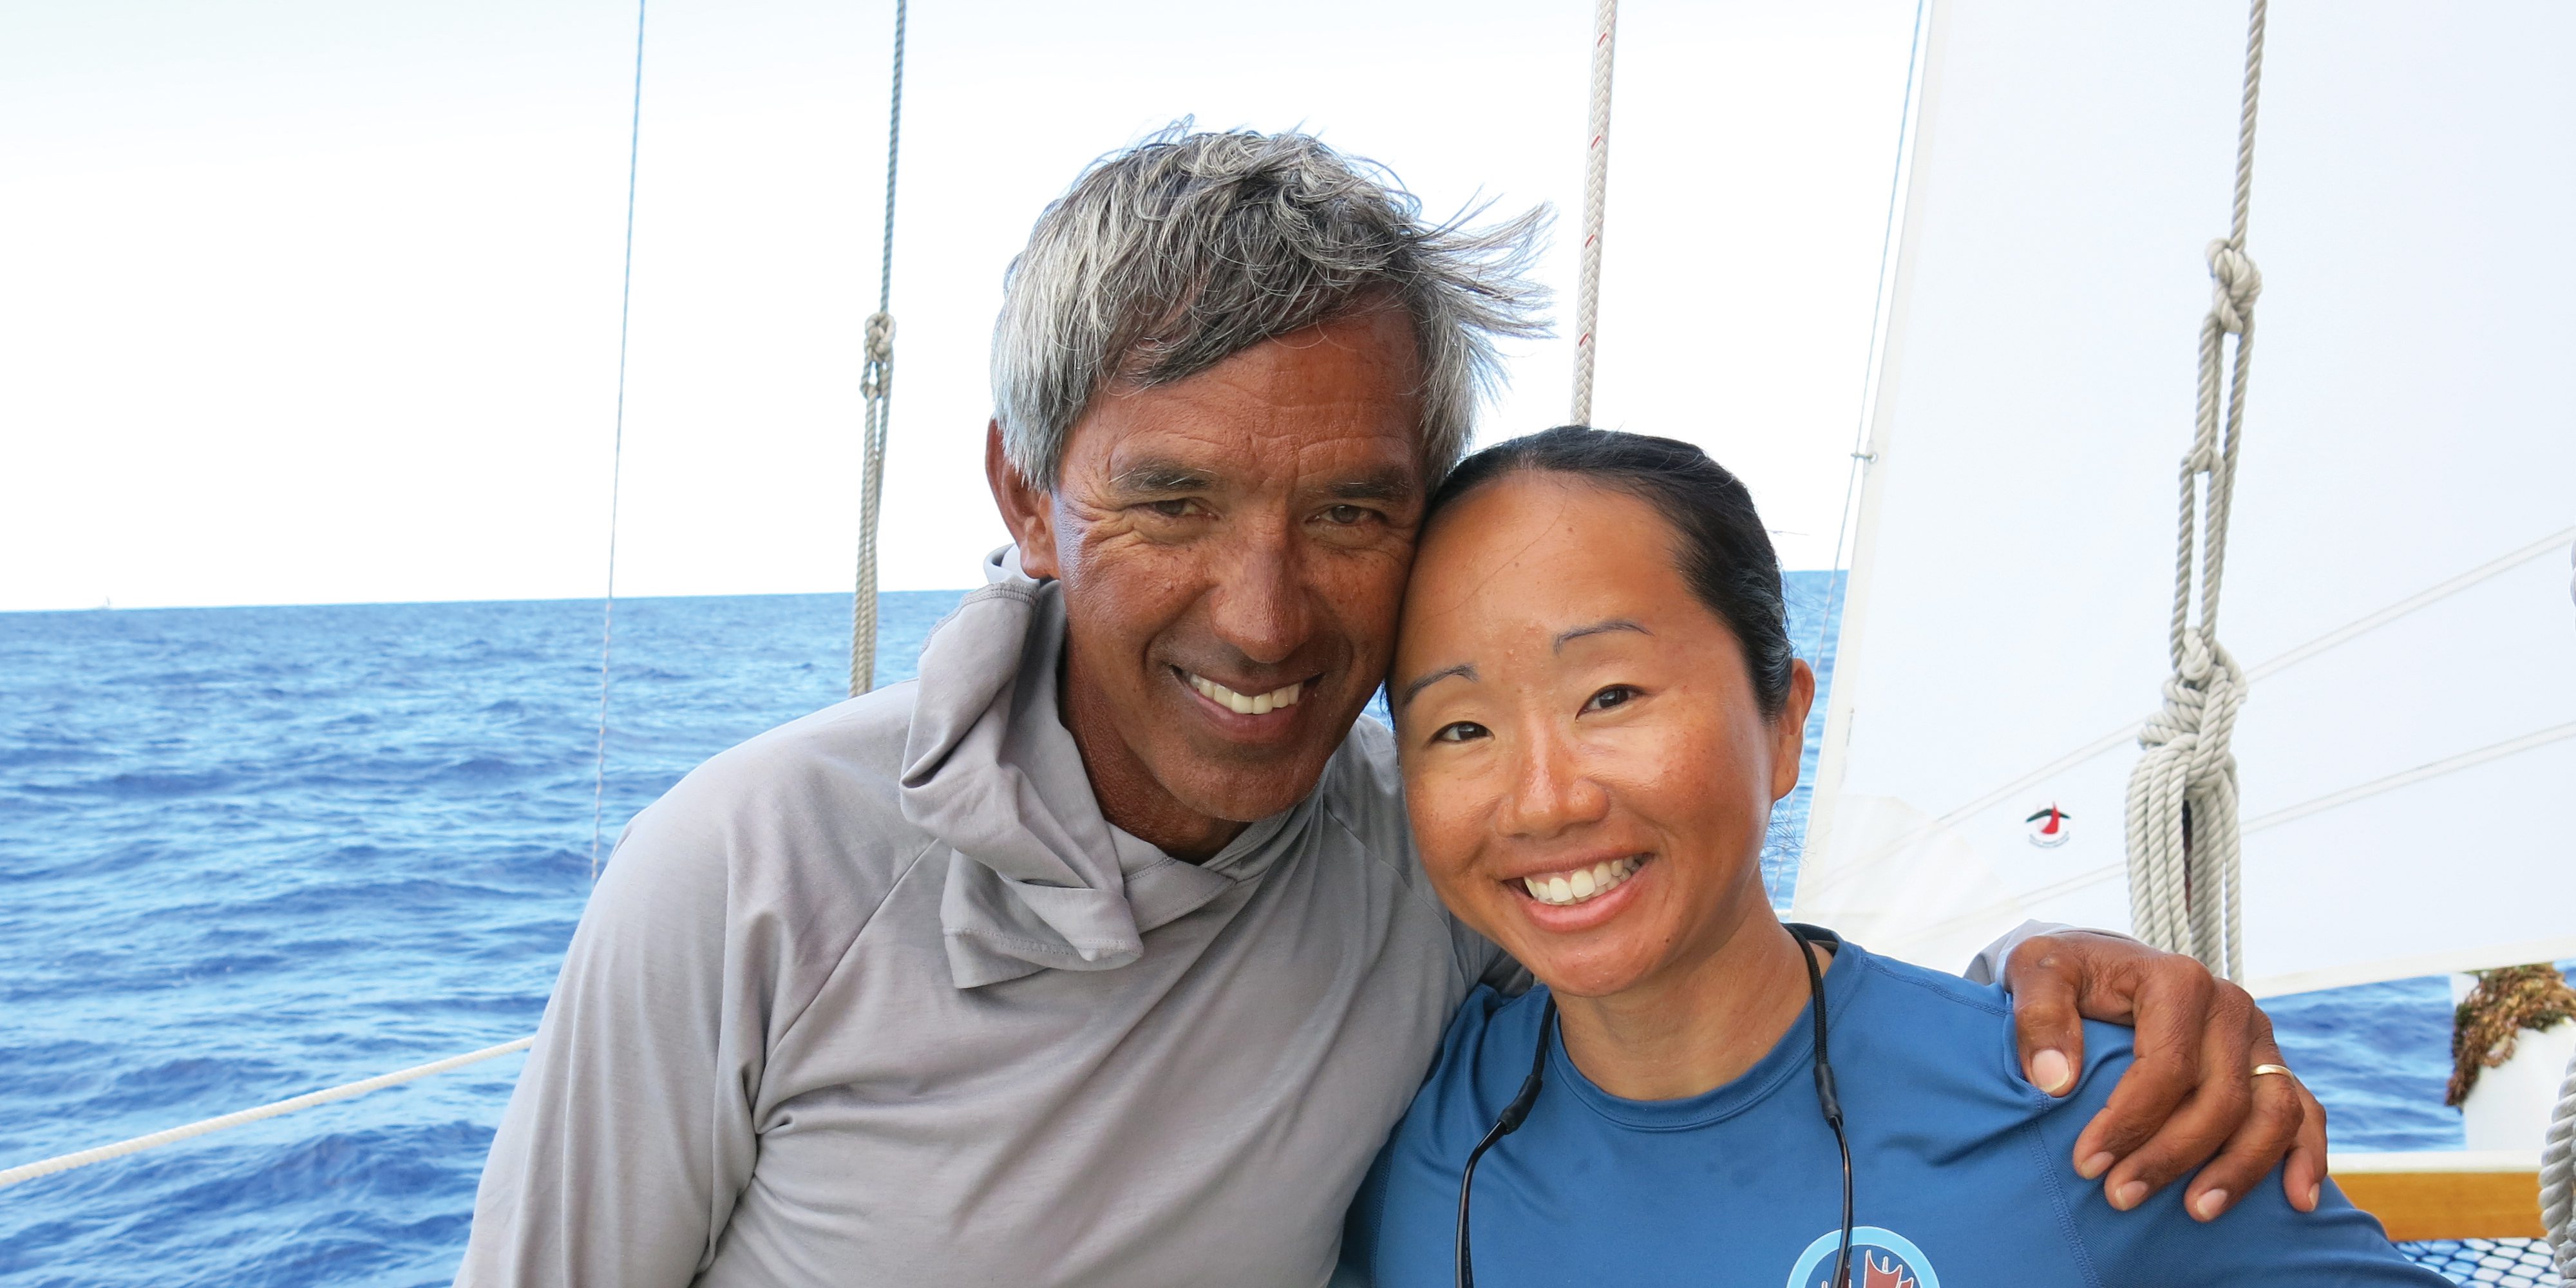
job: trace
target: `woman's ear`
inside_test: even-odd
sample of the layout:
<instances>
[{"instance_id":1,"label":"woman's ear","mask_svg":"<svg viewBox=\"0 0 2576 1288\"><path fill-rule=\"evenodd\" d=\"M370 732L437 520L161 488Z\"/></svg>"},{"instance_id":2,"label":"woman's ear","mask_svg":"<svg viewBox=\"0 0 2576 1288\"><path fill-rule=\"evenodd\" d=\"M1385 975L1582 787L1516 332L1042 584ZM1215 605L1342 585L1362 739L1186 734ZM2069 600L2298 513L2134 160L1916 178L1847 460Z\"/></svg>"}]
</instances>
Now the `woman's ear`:
<instances>
[{"instance_id":1,"label":"woman's ear","mask_svg":"<svg viewBox=\"0 0 2576 1288\"><path fill-rule=\"evenodd\" d=\"M985 462L988 483L1003 521L1014 539L1022 571L1033 578L1044 579L1058 577L1057 558L1050 493L1026 480L1006 456L998 420L989 421Z\"/></svg>"},{"instance_id":2,"label":"woman's ear","mask_svg":"<svg viewBox=\"0 0 2576 1288\"><path fill-rule=\"evenodd\" d=\"M1797 785L1803 757L1804 735L1815 694L1815 675L1804 660L1793 660L1789 687L1782 708L1773 720L1772 794L1775 802L1789 794Z\"/></svg>"}]
</instances>

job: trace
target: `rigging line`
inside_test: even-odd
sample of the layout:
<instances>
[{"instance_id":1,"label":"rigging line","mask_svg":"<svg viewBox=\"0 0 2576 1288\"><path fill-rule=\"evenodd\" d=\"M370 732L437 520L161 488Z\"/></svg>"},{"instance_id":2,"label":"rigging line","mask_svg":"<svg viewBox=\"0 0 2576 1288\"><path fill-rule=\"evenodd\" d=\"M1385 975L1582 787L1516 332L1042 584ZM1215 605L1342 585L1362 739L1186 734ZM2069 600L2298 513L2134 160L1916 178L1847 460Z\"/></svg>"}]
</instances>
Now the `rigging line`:
<instances>
[{"instance_id":1,"label":"rigging line","mask_svg":"<svg viewBox=\"0 0 2576 1288\"><path fill-rule=\"evenodd\" d=\"M597 881L604 817L605 757L608 728L617 541L622 472L623 421L626 402L638 161L640 157L640 110L644 63L645 21L649 0L638 0L635 66L630 121L629 179L626 204L614 422L606 584L603 605L598 712L594 772L594 813L589 865L591 882Z\"/></svg>"},{"instance_id":2,"label":"rigging line","mask_svg":"<svg viewBox=\"0 0 2576 1288\"><path fill-rule=\"evenodd\" d=\"M2550 535L2333 630L2245 671L2247 683L2266 679L2429 606L2463 592L2576 541L2576 526ZM1845 877L1946 827L1952 826L2066 770L2106 753L2138 735L2144 722L2131 722L1901 835L1850 866L1820 875L1814 888L1820 892L1840 886L1837 874Z\"/></svg>"},{"instance_id":3,"label":"rigging line","mask_svg":"<svg viewBox=\"0 0 2576 1288\"><path fill-rule=\"evenodd\" d=\"M896 0L888 132L884 224L878 309L866 320L864 361L861 388L864 401L862 507L856 579L853 597L849 692L854 697L872 690L878 626L877 599L877 556L884 460L890 408L894 322L890 309L907 9L906 0Z\"/></svg>"},{"instance_id":4,"label":"rigging line","mask_svg":"<svg viewBox=\"0 0 2576 1288\"><path fill-rule=\"evenodd\" d=\"M1821 662L1828 634L1843 596L1843 563L1852 528L1859 481L1873 457L1866 451L1875 410L1875 391L1884 362L1884 328L1893 287L1888 276L1898 242L1900 203L1905 189L1913 126L1917 108L1916 87L1926 34L1925 26L1930 0L1917 0L1892 170L1869 338L1869 352L1864 364L1859 417L1850 454L1835 551L1829 572L1825 610L1819 617L1813 661Z\"/></svg>"},{"instance_id":5,"label":"rigging line","mask_svg":"<svg viewBox=\"0 0 2576 1288\"><path fill-rule=\"evenodd\" d=\"M2576 540L2576 527L2569 527L2469 571L2407 599L2310 641L2253 669L2248 674L2249 681L2262 679L2447 597L2471 587Z\"/></svg>"},{"instance_id":6,"label":"rigging line","mask_svg":"<svg viewBox=\"0 0 2576 1288\"><path fill-rule=\"evenodd\" d=\"M502 1044L156 1132L106 1145L0 1170L0 1188L105 1161L217 1131L364 1094L528 1048L536 1038L532 1035Z\"/></svg>"},{"instance_id":7,"label":"rigging line","mask_svg":"<svg viewBox=\"0 0 2576 1288\"><path fill-rule=\"evenodd\" d=\"M2261 275L2246 251L2268 0L2250 0L2230 234L2206 248L2213 297L2200 329L2195 434L2179 473L2175 573L2168 641L2172 668L2163 686L2164 702L2138 735L2142 753L2128 782L2125 817L2133 928L2140 938L2164 950L2190 953L2224 979L2243 980L2238 777L2230 742L2248 681L2219 638L2217 627L2236 473L2240 459ZM2231 366L2226 340L2235 336Z\"/></svg>"},{"instance_id":8,"label":"rigging line","mask_svg":"<svg viewBox=\"0 0 2576 1288\"><path fill-rule=\"evenodd\" d=\"M1607 147L1610 127L1617 0L1597 0L1591 76L1584 227L1577 291L1577 335L1570 424L1591 424L1602 240L1606 209Z\"/></svg>"},{"instance_id":9,"label":"rigging line","mask_svg":"<svg viewBox=\"0 0 2576 1288\"><path fill-rule=\"evenodd\" d=\"M2444 775L2499 760L2576 737L2576 722L2569 722L2448 757L2267 813L2243 823L2241 833L2248 835ZM1892 942L1896 946L1929 940L1954 929L2117 879L2127 871L2125 858L1948 918Z\"/></svg>"}]
</instances>

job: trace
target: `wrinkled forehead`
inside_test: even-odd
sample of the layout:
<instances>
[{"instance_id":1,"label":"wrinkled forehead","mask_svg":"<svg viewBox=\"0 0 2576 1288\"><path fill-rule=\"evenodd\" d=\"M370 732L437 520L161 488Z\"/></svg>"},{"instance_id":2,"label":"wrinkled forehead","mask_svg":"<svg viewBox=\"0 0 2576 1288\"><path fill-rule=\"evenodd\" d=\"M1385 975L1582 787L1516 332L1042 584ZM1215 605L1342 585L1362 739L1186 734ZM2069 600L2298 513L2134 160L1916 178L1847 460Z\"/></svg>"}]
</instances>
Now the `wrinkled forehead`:
<instances>
[{"instance_id":1,"label":"wrinkled forehead","mask_svg":"<svg viewBox=\"0 0 2576 1288\"><path fill-rule=\"evenodd\" d=\"M1159 490L1364 488L1369 496L1418 498L1427 485L1423 426L1409 331L1402 319L1360 314L1264 342L1204 371L1167 383L1122 382L1100 392L1075 427L1067 452L1067 477L1095 486L1121 484Z\"/></svg>"}]
</instances>

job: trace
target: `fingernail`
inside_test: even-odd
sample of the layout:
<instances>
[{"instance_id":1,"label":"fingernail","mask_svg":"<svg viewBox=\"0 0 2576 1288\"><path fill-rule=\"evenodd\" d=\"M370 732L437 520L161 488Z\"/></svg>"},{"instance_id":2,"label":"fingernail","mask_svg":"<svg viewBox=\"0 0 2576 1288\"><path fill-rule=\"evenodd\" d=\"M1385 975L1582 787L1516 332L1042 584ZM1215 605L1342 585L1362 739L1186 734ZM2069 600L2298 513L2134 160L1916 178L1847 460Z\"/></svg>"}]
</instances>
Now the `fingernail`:
<instances>
[{"instance_id":1,"label":"fingernail","mask_svg":"<svg viewBox=\"0 0 2576 1288\"><path fill-rule=\"evenodd\" d=\"M2079 1176L2088 1181L2099 1178L2117 1161L2115 1156L2108 1151L2096 1153L2081 1161L2078 1166Z\"/></svg>"},{"instance_id":2,"label":"fingernail","mask_svg":"<svg viewBox=\"0 0 2576 1288\"><path fill-rule=\"evenodd\" d=\"M2223 1189L2213 1189L2201 1195L2195 1206L2196 1214L2204 1221L2215 1219L2225 1208L2230 1195Z\"/></svg>"},{"instance_id":3,"label":"fingernail","mask_svg":"<svg viewBox=\"0 0 2576 1288\"><path fill-rule=\"evenodd\" d=\"M2043 1049L2034 1055L2031 1061L2032 1080L2036 1086L2052 1095L2062 1094L2073 1083L2070 1063L2063 1053L2054 1049Z\"/></svg>"},{"instance_id":4,"label":"fingernail","mask_svg":"<svg viewBox=\"0 0 2576 1288\"><path fill-rule=\"evenodd\" d=\"M2306 1192L2306 1199L2303 1210L2314 1211L2321 1199L2321 1183L2313 1183Z\"/></svg>"},{"instance_id":5,"label":"fingernail","mask_svg":"<svg viewBox=\"0 0 2576 1288\"><path fill-rule=\"evenodd\" d=\"M2115 1209L2126 1211L2136 1207L2145 1197L2149 1188L2144 1181L2132 1181L2120 1185L2110 1196L2110 1202Z\"/></svg>"}]
</instances>

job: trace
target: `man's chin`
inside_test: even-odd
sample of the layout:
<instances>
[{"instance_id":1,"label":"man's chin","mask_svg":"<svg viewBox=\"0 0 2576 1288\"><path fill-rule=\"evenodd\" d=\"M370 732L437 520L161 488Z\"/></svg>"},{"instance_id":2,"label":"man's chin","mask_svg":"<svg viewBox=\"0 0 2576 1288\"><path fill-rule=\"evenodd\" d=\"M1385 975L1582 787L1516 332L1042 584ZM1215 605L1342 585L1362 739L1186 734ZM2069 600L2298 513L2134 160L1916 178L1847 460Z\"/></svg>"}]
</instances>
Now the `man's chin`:
<instances>
[{"instance_id":1,"label":"man's chin","mask_svg":"<svg viewBox=\"0 0 2576 1288\"><path fill-rule=\"evenodd\" d=\"M1256 822L1301 803L1315 792L1325 768L1339 745L1339 740L1321 747L1303 746L1257 756L1244 755L1241 748L1178 748L1178 772L1159 776L1166 790L1185 808L1207 817L1242 823Z\"/></svg>"}]
</instances>

